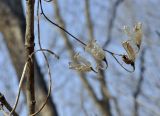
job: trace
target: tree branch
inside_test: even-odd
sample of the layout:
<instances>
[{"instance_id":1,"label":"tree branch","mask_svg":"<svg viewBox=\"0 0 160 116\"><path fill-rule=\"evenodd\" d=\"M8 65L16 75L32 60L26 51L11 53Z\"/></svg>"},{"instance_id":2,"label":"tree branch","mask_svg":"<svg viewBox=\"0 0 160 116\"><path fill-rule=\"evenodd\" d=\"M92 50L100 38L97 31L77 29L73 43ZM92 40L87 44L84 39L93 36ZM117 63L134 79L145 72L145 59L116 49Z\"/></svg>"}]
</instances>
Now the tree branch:
<instances>
[{"instance_id":1,"label":"tree branch","mask_svg":"<svg viewBox=\"0 0 160 116\"><path fill-rule=\"evenodd\" d=\"M145 66L145 53L146 49L144 48L142 51L140 59L141 62L140 67L140 80L139 78L138 83L135 91L133 96L134 96L135 101L134 108L134 116L138 116L138 113L139 105L137 101L137 99L141 91L142 84L144 80Z\"/></svg>"},{"instance_id":2,"label":"tree branch","mask_svg":"<svg viewBox=\"0 0 160 116\"><path fill-rule=\"evenodd\" d=\"M111 18L109 19L108 24L109 24L107 34L108 34L107 37L107 41L104 43L103 48L104 48L110 43L111 39L111 35L113 27L113 26L116 16L118 6L125 0L117 0L114 4L112 8L113 8L113 9L110 14L111 14Z\"/></svg>"},{"instance_id":3,"label":"tree branch","mask_svg":"<svg viewBox=\"0 0 160 116\"><path fill-rule=\"evenodd\" d=\"M10 112L12 111L12 107L11 106L7 101L3 94L1 92L0 94L0 103L6 107ZM15 110L13 113L14 116L18 116L18 115Z\"/></svg>"},{"instance_id":4,"label":"tree branch","mask_svg":"<svg viewBox=\"0 0 160 116\"><path fill-rule=\"evenodd\" d=\"M102 105L100 101L98 99L93 89L87 80L85 74L83 73L78 73L82 82L84 85L84 86L88 92L90 97L91 97L95 105L100 111L104 116L106 116L106 110ZM71 43L68 38L66 33L62 30L60 30L62 36L64 40L70 55L72 60L74 60L74 57L73 59L75 52L74 54L74 49ZM58 23L65 29L65 24L60 14L58 2L57 0L54 0L53 4L54 3L55 16L56 15Z\"/></svg>"},{"instance_id":5,"label":"tree branch","mask_svg":"<svg viewBox=\"0 0 160 116\"><path fill-rule=\"evenodd\" d=\"M27 61L29 56L34 52L34 2L36 1L32 0L27 0L26 3L27 7L26 10L27 8L26 23L26 29L25 42L26 50L25 48L26 52L26 61ZM29 112L29 114L33 114L35 111L35 98L34 81L34 57L33 60L28 62L27 73L26 71L27 83L27 101Z\"/></svg>"},{"instance_id":6,"label":"tree branch","mask_svg":"<svg viewBox=\"0 0 160 116\"><path fill-rule=\"evenodd\" d=\"M100 70L98 72L98 77L100 81L98 82L100 82L101 92L103 97L101 101L101 105L105 107L102 108L106 109L105 115L107 115L111 116L111 112L110 108L109 99L110 97L109 92L107 88L105 80L105 76L104 71ZM85 9L87 24L88 31L89 33L88 32L89 36L89 40L93 40L94 38L94 32L93 32L94 30L93 25L91 20L91 16L89 11L90 7L89 0L85 0ZM96 61L98 60L95 61L99 64L100 61Z\"/></svg>"},{"instance_id":7,"label":"tree branch","mask_svg":"<svg viewBox=\"0 0 160 116\"><path fill-rule=\"evenodd\" d=\"M89 5L90 0L85 0L85 12L86 18L87 22L86 20L88 31L89 37L92 41L94 38L94 30L91 18L90 9L90 3Z\"/></svg>"}]
</instances>

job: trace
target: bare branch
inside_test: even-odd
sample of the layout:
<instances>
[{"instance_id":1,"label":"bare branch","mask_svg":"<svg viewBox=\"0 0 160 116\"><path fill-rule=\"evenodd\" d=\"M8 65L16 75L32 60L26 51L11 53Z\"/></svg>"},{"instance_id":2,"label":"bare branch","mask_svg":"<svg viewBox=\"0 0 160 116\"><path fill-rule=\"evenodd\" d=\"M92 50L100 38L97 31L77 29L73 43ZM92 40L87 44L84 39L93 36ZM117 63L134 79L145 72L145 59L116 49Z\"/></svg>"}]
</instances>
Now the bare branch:
<instances>
[{"instance_id":1,"label":"bare branch","mask_svg":"<svg viewBox=\"0 0 160 116\"><path fill-rule=\"evenodd\" d=\"M26 52L26 60L28 60L28 56L30 56L34 51L34 4L35 0L27 0L26 3L27 7L26 10L27 8L26 21L26 29L25 40L26 50L25 48ZM26 75L27 79L27 103L29 111L29 114L33 114L35 111L35 102L36 104L35 97L35 93L34 82L35 84L34 79L34 59L33 57L32 62L30 61L28 62L28 66L26 70L27 71Z\"/></svg>"},{"instance_id":2,"label":"bare branch","mask_svg":"<svg viewBox=\"0 0 160 116\"><path fill-rule=\"evenodd\" d=\"M87 26L89 34L89 37L92 41L94 38L94 30L91 18L90 9L90 3L89 5L90 0L85 0L85 12L87 23L86 21L87 25Z\"/></svg>"},{"instance_id":3,"label":"bare branch","mask_svg":"<svg viewBox=\"0 0 160 116\"><path fill-rule=\"evenodd\" d=\"M9 111L12 111L12 107L11 106L7 101L3 94L1 92L0 95L0 103L1 105L6 107ZM19 115L15 112L17 111L13 111L13 115L16 116L17 116Z\"/></svg>"},{"instance_id":4,"label":"bare branch","mask_svg":"<svg viewBox=\"0 0 160 116\"><path fill-rule=\"evenodd\" d=\"M107 33L108 35L107 36L107 40L103 46L104 49L108 44L109 44L111 40L111 36L114 22L116 17L117 10L118 6L125 0L117 0L114 4L112 8L113 8L113 9L110 14L111 14L111 17L109 21L108 20L108 24L109 24Z\"/></svg>"},{"instance_id":5,"label":"bare branch","mask_svg":"<svg viewBox=\"0 0 160 116\"><path fill-rule=\"evenodd\" d=\"M49 53L57 58L59 58L55 53L47 49L39 49L35 51L31 53L31 54L27 59L27 61L24 66L21 78L19 84L18 95L17 95L15 103L13 108L11 112L10 111L10 115L14 112L18 104L19 99L20 95L20 93L22 86L23 81L25 77L25 72L26 74L27 67L29 64L29 62L32 62L34 54L36 54L38 52L43 52L41 51L45 52L44 51ZM42 110L46 103L50 94L51 90L51 81L50 79L49 90L49 91L45 101L44 104L42 104L41 108L37 111L34 113L33 113L29 115L33 116L37 114ZM50 68L48 62L47 63L49 77L51 80L51 75Z\"/></svg>"},{"instance_id":6,"label":"bare branch","mask_svg":"<svg viewBox=\"0 0 160 116\"><path fill-rule=\"evenodd\" d=\"M61 26L60 26L54 22L49 19L45 14L43 10L43 8L41 0L40 1L41 13L46 19L48 21L52 24L56 26L60 29L62 30L73 38L80 43L85 46L86 44L79 39L73 35L68 31L64 28L63 29L63 25ZM54 3L56 3L55 0Z\"/></svg>"},{"instance_id":7,"label":"bare branch","mask_svg":"<svg viewBox=\"0 0 160 116\"><path fill-rule=\"evenodd\" d=\"M80 72L78 73L81 78L80 78L89 94L90 97L92 98L95 105L96 107L97 105L97 108L101 111L103 115L107 115L106 110L101 104L98 99L93 89L88 82L86 78L84 73L80 73ZM69 40L66 33L62 30L60 30L61 34L62 35L68 50L70 54L72 60L74 60L74 54L75 54L73 50L74 50L72 45ZM59 24L61 24L64 29L65 29L65 24L60 14L59 8L58 5L58 1L56 0L54 0L53 4L54 2L54 6L55 14L57 16L57 20Z\"/></svg>"},{"instance_id":8,"label":"bare branch","mask_svg":"<svg viewBox=\"0 0 160 116\"><path fill-rule=\"evenodd\" d=\"M137 86L133 96L134 96L135 101L134 108L134 116L138 116L138 109L139 111L138 107L139 109L139 103L138 105L137 99L139 95L141 92L142 82L143 84L144 78L144 74L146 69L145 68L145 58L144 60L145 56L145 51L146 51L145 47L142 51L140 59L141 62L140 67L140 78L139 78Z\"/></svg>"},{"instance_id":9,"label":"bare branch","mask_svg":"<svg viewBox=\"0 0 160 116\"><path fill-rule=\"evenodd\" d=\"M48 100L51 93L52 83L51 73L49 63L47 57L44 52L45 51L46 51L53 55L58 59L59 59L59 56L58 56L54 53L51 51L47 49L43 49L41 44L40 31L40 23L39 25L40 21L39 16L40 18L39 13L39 7L40 3L39 0L38 1L37 12L38 22L37 26L38 30L38 43L40 48L41 49L36 51L42 51L42 53L45 59L47 65L49 77L49 85L48 89L49 87L48 93L44 102L40 108L38 109L40 110L38 110L33 114L31 116L37 115L44 107L46 105L47 101Z\"/></svg>"}]
</instances>

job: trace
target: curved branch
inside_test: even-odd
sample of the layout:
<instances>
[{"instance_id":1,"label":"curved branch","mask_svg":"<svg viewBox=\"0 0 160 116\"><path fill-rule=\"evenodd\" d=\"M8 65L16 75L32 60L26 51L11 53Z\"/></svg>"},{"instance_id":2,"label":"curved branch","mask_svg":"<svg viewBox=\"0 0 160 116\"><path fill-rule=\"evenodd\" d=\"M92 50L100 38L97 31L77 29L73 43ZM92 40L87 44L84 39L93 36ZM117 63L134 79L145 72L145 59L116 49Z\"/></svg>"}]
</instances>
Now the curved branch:
<instances>
[{"instance_id":1,"label":"curved branch","mask_svg":"<svg viewBox=\"0 0 160 116\"><path fill-rule=\"evenodd\" d=\"M17 95L15 103L13 108L11 112L10 111L10 115L14 112L17 106L19 100L21 88L22 88L22 84L25 77L25 75L26 69L30 60L31 62L34 55L35 54L38 52L43 51L50 53L50 54L55 56L56 58L60 58L56 56L59 56L57 55L53 52L47 49L39 49L35 51L29 56L27 61L24 66L21 78L19 84L18 95ZM50 68L48 64L47 65L48 69L48 73L51 79L51 77ZM49 92L47 93L51 93L50 92L51 88L50 90L51 86L51 81L49 87ZM35 112L34 114L30 114L32 115L35 115ZM45 99L45 103L44 103L45 105L46 101ZM42 107L44 107L44 105L42 105ZM48 98L48 94L47 97L46 99ZM39 108L42 109L43 109L43 108ZM37 111L36 113L37 114Z\"/></svg>"}]
</instances>

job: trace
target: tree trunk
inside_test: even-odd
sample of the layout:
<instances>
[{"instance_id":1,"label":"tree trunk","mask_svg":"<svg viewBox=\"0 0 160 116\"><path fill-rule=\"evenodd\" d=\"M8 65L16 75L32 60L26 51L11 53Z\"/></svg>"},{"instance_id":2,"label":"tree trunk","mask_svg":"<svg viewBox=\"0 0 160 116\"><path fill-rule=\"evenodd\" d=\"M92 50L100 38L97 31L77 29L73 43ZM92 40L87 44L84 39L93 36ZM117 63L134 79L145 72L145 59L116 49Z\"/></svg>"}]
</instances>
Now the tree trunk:
<instances>
[{"instance_id":1,"label":"tree trunk","mask_svg":"<svg viewBox=\"0 0 160 116\"><path fill-rule=\"evenodd\" d=\"M1 31L3 35L10 54L12 61L13 64L17 73L18 80L19 79L20 79L24 64L25 64L25 49L24 45L25 29L25 17L24 17L22 5L21 0L0 0L0 31ZM42 74L38 65L37 61L35 59L35 89L37 93L35 94L39 97L36 97L36 106L39 107L40 107L44 99L47 94L47 87ZM51 97L50 97L47 102L46 106L45 107L41 112L40 115L45 116L43 115L52 116L56 116L58 115L55 104L54 103ZM26 89L24 83L22 88L25 94ZM25 79L24 82L26 82Z\"/></svg>"}]
</instances>

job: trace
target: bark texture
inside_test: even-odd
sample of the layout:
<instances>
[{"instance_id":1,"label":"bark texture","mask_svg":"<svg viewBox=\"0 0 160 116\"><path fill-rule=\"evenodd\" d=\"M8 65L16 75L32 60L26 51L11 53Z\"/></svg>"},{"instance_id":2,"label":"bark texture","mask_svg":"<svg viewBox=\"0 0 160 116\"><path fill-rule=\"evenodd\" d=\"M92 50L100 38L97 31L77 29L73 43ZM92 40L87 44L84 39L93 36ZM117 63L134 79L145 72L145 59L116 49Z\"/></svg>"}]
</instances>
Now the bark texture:
<instances>
[{"instance_id":1,"label":"bark texture","mask_svg":"<svg viewBox=\"0 0 160 116\"><path fill-rule=\"evenodd\" d=\"M25 19L22 6L21 0L0 0L0 32L2 32L5 41L9 51L11 59L17 73L18 80L19 79L20 79L23 68L25 61L25 48L24 44L25 30L26 26ZM42 74L38 65L37 61L35 59L35 85L36 95L39 97L36 97L36 106L39 107L40 107L44 99L47 94L47 87ZM47 102L47 104L45 107L41 112L40 115L45 116L43 115L52 116L56 116L58 115L55 104L54 103L51 96ZM24 85L22 88L25 94L26 89ZM24 82L26 82L25 79Z\"/></svg>"},{"instance_id":2,"label":"bark texture","mask_svg":"<svg viewBox=\"0 0 160 116\"><path fill-rule=\"evenodd\" d=\"M35 111L35 93L34 82L35 84L34 79L34 57L31 61L31 59L28 59L30 55L34 52L34 2L36 1L32 0L29 0L27 1L26 2L27 11L26 16L26 28L25 41L25 45L26 49L25 47L26 62L28 62L28 66L26 70L27 86L27 102L29 114L33 114Z\"/></svg>"}]
</instances>

